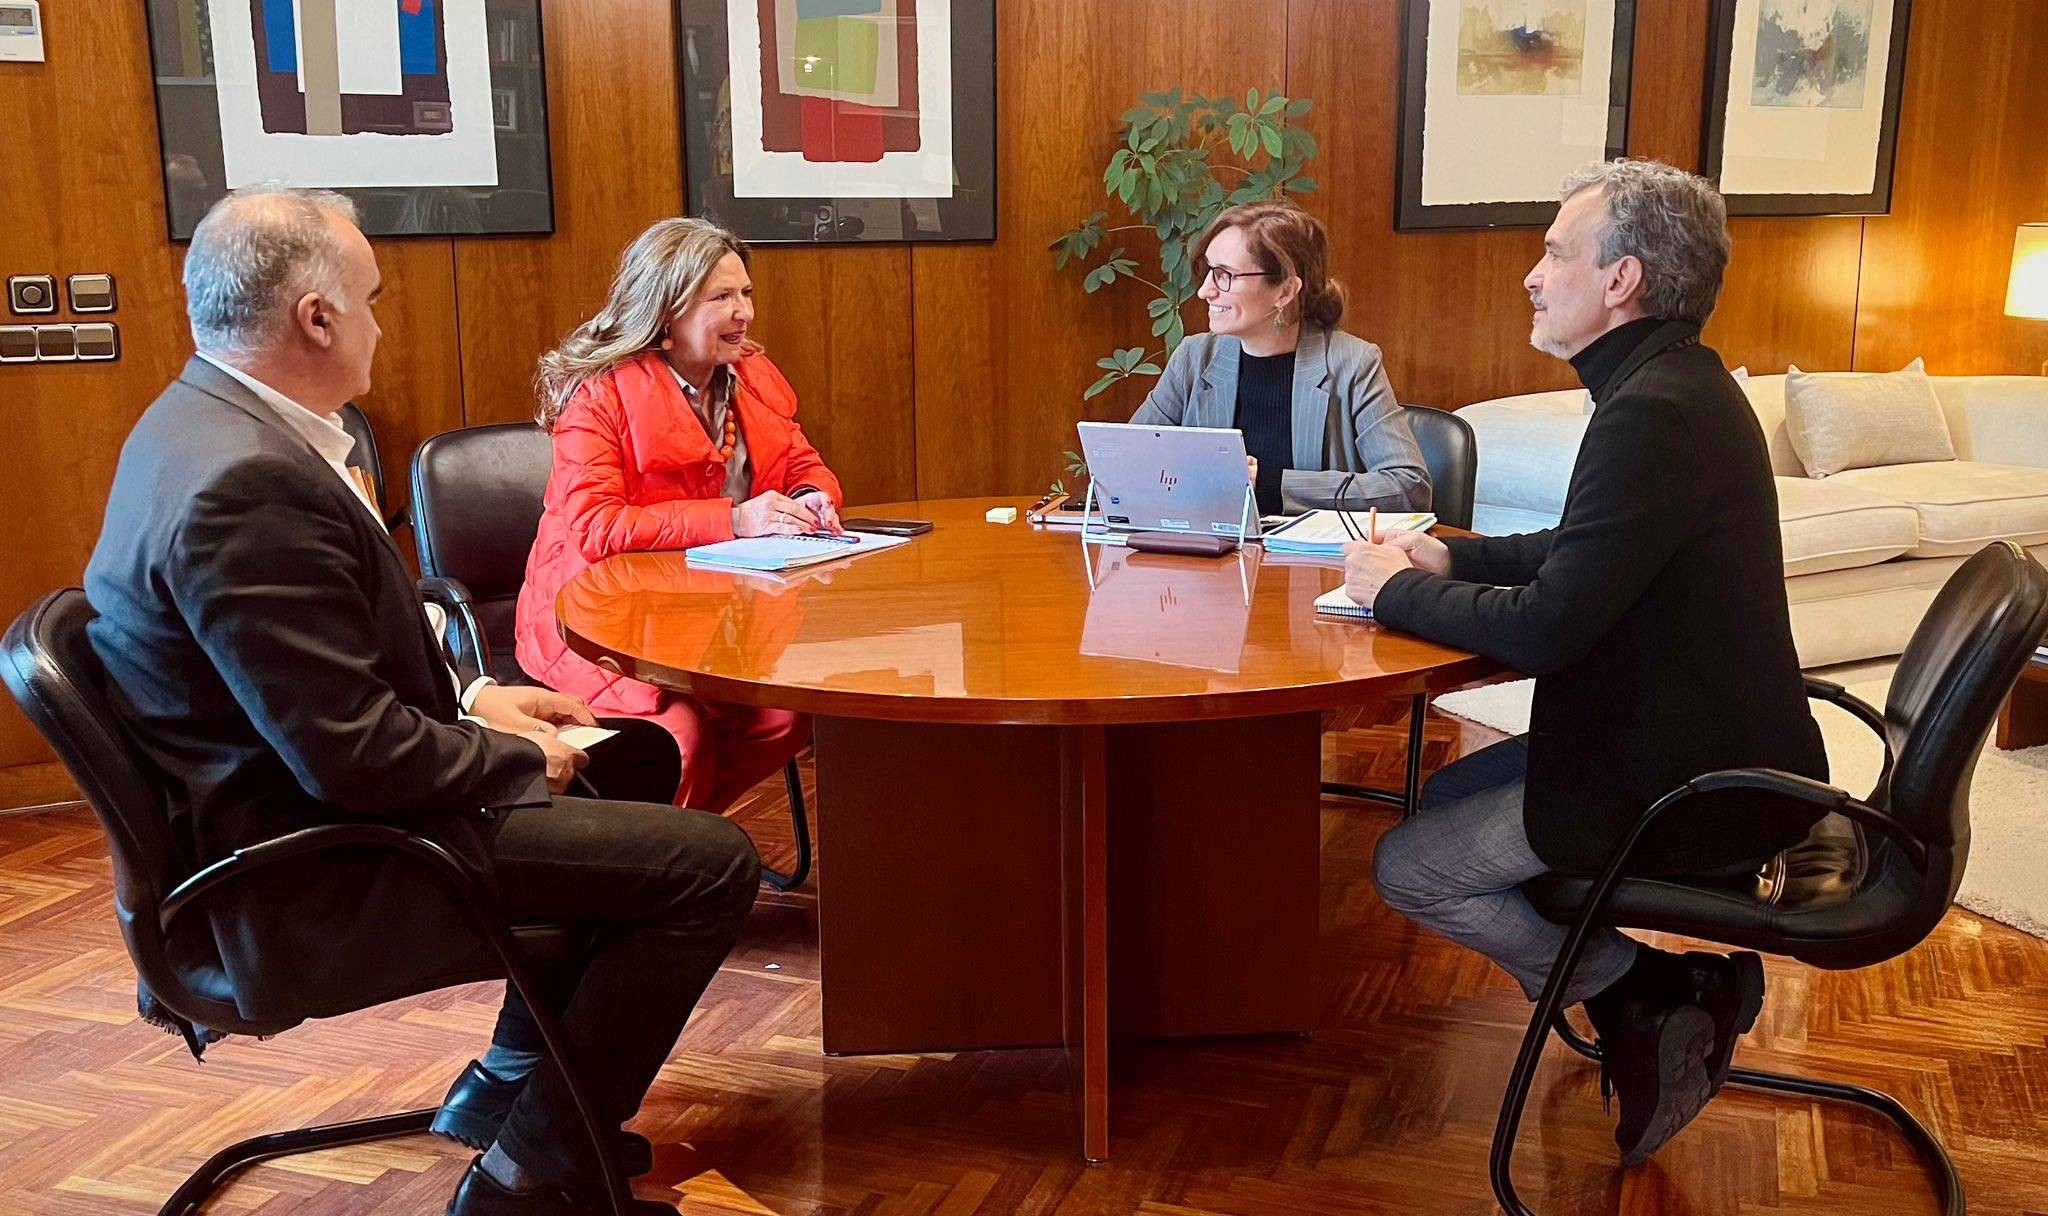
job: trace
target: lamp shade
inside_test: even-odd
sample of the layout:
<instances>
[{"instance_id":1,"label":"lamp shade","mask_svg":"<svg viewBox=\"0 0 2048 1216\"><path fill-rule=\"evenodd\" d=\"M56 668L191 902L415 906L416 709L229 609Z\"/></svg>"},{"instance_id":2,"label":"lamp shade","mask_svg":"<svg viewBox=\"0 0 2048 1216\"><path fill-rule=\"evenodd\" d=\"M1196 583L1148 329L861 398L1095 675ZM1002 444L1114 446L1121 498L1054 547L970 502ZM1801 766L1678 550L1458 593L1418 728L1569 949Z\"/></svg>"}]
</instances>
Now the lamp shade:
<instances>
[{"instance_id":1,"label":"lamp shade","mask_svg":"<svg viewBox=\"0 0 2048 1216\"><path fill-rule=\"evenodd\" d=\"M2017 231L2009 286L2004 311L2009 316L2048 319L2048 222L2022 224Z\"/></svg>"}]
</instances>

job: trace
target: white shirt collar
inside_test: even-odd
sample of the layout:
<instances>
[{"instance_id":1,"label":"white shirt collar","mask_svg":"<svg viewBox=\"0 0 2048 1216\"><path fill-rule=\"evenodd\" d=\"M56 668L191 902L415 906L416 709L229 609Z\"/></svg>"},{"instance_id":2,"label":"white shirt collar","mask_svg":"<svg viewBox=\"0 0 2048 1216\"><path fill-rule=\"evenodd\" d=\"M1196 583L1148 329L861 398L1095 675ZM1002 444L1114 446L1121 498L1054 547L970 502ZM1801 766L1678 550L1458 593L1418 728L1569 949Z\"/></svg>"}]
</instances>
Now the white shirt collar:
<instances>
[{"instance_id":1,"label":"white shirt collar","mask_svg":"<svg viewBox=\"0 0 2048 1216\"><path fill-rule=\"evenodd\" d=\"M202 351L197 355L248 388L294 432L307 441L327 464L341 470L354 447L355 441L335 415L324 416L317 414L250 375ZM344 481L350 480L343 471Z\"/></svg>"}]
</instances>

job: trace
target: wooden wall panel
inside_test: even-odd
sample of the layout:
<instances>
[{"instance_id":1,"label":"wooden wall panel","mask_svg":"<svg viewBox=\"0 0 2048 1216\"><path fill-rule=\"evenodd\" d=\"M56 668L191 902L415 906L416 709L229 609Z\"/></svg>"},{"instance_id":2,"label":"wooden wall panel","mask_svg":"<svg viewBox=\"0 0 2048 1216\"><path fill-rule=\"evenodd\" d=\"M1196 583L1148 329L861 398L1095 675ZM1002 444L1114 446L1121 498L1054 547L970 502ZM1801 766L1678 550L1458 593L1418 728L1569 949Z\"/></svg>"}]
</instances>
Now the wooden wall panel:
<instances>
[{"instance_id":1,"label":"wooden wall panel","mask_svg":"<svg viewBox=\"0 0 2048 1216\"><path fill-rule=\"evenodd\" d=\"M456 284L461 306L461 365L468 424L514 421L533 416L532 380L538 357L601 305L621 251L649 222L680 213L682 194L671 0L543 0L556 232L551 236L466 238L455 241Z\"/></svg>"},{"instance_id":2,"label":"wooden wall panel","mask_svg":"<svg viewBox=\"0 0 2048 1216\"><path fill-rule=\"evenodd\" d=\"M1143 92L1177 85L1210 93L1280 87L1285 77L1287 0L1130 0L1084 4L1069 0L1003 0L998 5L999 240L987 247L917 248L912 255L918 304L915 337L918 489L925 496L1037 492L1059 471L1061 450L1074 446L1073 424L1085 415L1080 394L1098 374L1093 360L1149 336L1142 285L1122 284L1094 296L1083 295L1077 273L1055 273L1046 245L1067 227L1102 206L1101 174L1114 143L1116 119ZM1140 404L1139 386L1128 385L1087 402L1089 417L1123 420Z\"/></svg>"},{"instance_id":3,"label":"wooden wall panel","mask_svg":"<svg viewBox=\"0 0 2048 1216\"><path fill-rule=\"evenodd\" d=\"M2003 306L2015 229L2020 222L2048 219L2048 5L2042 0L1920 0L1914 5L1892 215L1866 221L1854 365L1873 370L1892 370L1924 355L1929 373L2035 373L2048 355L2048 323L2004 317Z\"/></svg>"},{"instance_id":4,"label":"wooden wall panel","mask_svg":"<svg viewBox=\"0 0 2048 1216\"><path fill-rule=\"evenodd\" d=\"M434 434L463 425L463 394L458 345L453 243L449 239L411 238L373 241L385 288L376 311L382 333L372 374L372 388L359 403L375 429L386 485L387 506L393 510L408 500L410 457L421 441Z\"/></svg>"},{"instance_id":5,"label":"wooden wall panel","mask_svg":"<svg viewBox=\"0 0 2048 1216\"><path fill-rule=\"evenodd\" d=\"M6 621L50 589L77 583L96 537L119 449L134 420L189 356L178 277L183 255L167 242L142 4L44 5L50 63L0 63L0 145L7 149L0 175L0 211L8 225L0 240L0 274L112 272L118 280L119 310L108 319L120 326L123 356L110 364L0 365L0 402L5 404L7 439L0 451L0 609ZM50 755L9 701L0 715L0 765L46 760ZM92 70L101 63L141 64L135 72ZM75 318L62 313L42 320L61 323ZM0 324L23 321L0 312Z\"/></svg>"},{"instance_id":6,"label":"wooden wall panel","mask_svg":"<svg viewBox=\"0 0 2048 1216\"><path fill-rule=\"evenodd\" d=\"M916 415L913 407L911 253L901 245L841 249L774 247L756 250L752 264L757 306L755 333L799 394L799 422L841 481L850 504L900 501L916 497Z\"/></svg>"}]
</instances>

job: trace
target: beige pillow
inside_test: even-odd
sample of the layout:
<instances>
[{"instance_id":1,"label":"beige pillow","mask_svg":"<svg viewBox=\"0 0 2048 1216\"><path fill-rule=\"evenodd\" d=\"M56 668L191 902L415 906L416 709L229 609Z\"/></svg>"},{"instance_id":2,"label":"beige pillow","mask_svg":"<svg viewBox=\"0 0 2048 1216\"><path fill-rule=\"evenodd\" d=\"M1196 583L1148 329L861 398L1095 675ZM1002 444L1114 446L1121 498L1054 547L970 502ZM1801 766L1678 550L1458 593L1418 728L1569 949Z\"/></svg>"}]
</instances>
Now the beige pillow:
<instances>
[{"instance_id":1,"label":"beige pillow","mask_svg":"<svg viewBox=\"0 0 2048 1216\"><path fill-rule=\"evenodd\" d=\"M1789 440L1810 478L1822 478L1850 469L1956 459L1946 420L1920 358L1898 372L1866 375L1812 374L1790 366L1785 383L1786 423Z\"/></svg>"}]
</instances>

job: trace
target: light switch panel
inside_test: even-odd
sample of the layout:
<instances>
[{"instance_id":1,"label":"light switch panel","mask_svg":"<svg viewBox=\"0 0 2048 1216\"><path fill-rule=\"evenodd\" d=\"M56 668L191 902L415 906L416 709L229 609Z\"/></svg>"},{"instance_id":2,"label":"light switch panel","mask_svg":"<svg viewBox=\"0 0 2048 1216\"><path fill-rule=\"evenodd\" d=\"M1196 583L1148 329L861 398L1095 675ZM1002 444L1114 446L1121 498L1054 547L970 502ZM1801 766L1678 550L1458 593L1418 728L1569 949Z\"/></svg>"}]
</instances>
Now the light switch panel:
<instances>
[{"instance_id":1,"label":"light switch panel","mask_svg":"<svg viewBox=\"0 0 2048 1216\"><path fill-rule=\"evenodd\" d=\"M83 274L69 276L67 283L71 304L71 310L75 313L105 313L114 311L116 307L116 296L113 276L106 274Z\"/></svg>"},{"instance_id":2,"label":"light switch panel","mask_svg":"<svg viewBox=\"0 0 2048 1216\"><path fill-rule=\"evenodd\" d=\"M54 277L50 275L17 275L7 278L9 310L17 315L54 314L57 310L57 293Z\"/></svg>"},{"instance_id":3,"label":"light switch panel","mask_svg":"<svg viewBox=\"0 0 2048 1216\"><path fill-rule=\"evenodd\" d=\"M117 359L119 355L119 339L117 326L112 323L77 324L75 331L77 358L83 361L101 361Z\"/></svg>"},{"instance_id":4,"label":"light switch panel","mask_svg":"<svg viewBox=\"0 0 2048 1216\"><path fill-rule=\"evenodd\" d=\"M0 363L35 362L38 350L35 326L0 326Z\"/></svg>"},{"instance_id":5,"label":"light switch panel","mask_svg":"<svg viewBox=\"0 0 2048 1216\"><path fill-rule=\"evenodd\" d=\"M39 362L75 361L77 357L76 335L74 327L69 325L46 325L36 327Z\"/></svg>"}]
</instances>

